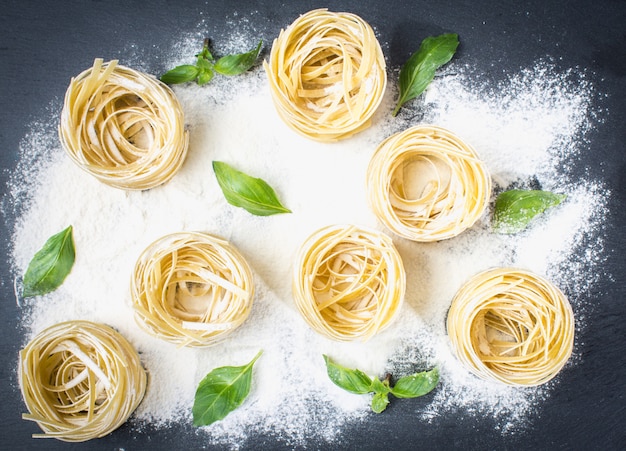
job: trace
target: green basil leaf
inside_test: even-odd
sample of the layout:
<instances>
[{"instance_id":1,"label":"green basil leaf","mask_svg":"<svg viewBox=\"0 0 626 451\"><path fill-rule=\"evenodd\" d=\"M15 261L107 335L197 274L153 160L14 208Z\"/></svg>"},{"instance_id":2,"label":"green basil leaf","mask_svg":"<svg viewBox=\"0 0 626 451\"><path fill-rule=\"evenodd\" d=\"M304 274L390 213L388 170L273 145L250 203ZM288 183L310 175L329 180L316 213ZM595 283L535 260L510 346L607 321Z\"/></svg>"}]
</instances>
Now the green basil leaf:
<instances>
[{"instance_id":1,"label":"green basil leaf","mask_svg":"<svg viewBox=\"0 0 626 451\"><path fill-rule=\"evenodd\" d=\"M243 208L252 214L260 216L265 216L282 213L290 213L291 211L282 205L273 189L266 182L261 179L252 177L235 169L226 163L214 161L213 168L220 186L226 199L231 205Z\"/></svg>"},{"instance_id":2,"label":"green basil leaf","mask_svg":"<svg viewBox=\"0 0 626 451\"><path fill-rule=\"evenodd\" d=\"M434 78L437 69L451 60L455 53L459 43L458 34L445 34L435 37L428 37L423 40L417 52L414 53L401 68L399 79L399 98L392 114L395 117L402 105L421 94Z\"/></svg>"},{"instance_id":3,"label":"green basil leaf","mask_svg":"<svg viewBox=\"0 0 626 451\"><path fill-rule=\"evenodd\" d=\"M391 390L391 392L395 397L402 398L413 398L425 395L434 389L438 383L439 379L439 372L437 368L434 369L406 376L399 379Z\"/></svg>"},{"instance_id":4,"label":"green basil leaf","mask_svg":"<svg viewBox=\"0 0 626 451\"><path fill-rule=\"evenodd\" d=\"M514 189L499 194L495 203L492 228L498 233L509 234L518 232L526 228L533 218L548 209L561 203L567 196L563 194L556 194L548 191L536 190L524 190Z\"/></svg>"},{"instance_id":5,"label":"green basil leaf","mask_svg":"<svg viewBox=\"0 0 626 451\"><path fill-rule=\"evenodd\" d=\"M204 58L198 58L197 61L196 66L200 72L208 70L212 70L213 64L208 60Z\"/></svg>"},{"instance_id":6,"label":"green basil leaf","mask_svg":"<svg viewBox=\"0 0 626 451\"><path fill-rule=\"evenodd\" d=\"M258 57L262 45L262 41L260 41L256 48L246 53L227 55L218 59L214 66L215 71L223 75L229 76L241 74L251 68Z\"/></svg>"},{"instance_id":7,"label":"green basil leaf","mask_svg":"<svg viewBox=\"0 0 626 451\"><path fill-rule=\"evenodd\" d=\"M389 381L390 380L386 379L382 381L378 378L374 378L372 381L371 390L372 391L376 393L382 393L386 394L390 392L391 390L389 385Z\"/></svg>"},{"instance_id":8,"label":"green basil leaf","mask_svg":"<svg viewBox=\"0 0 626 451\"><path fill-rule=\"evenodd\" d=\"M197 78L197 84L201 86L208 83L214 76L214 72L210 69L204 69L202 70L201 70Z\"/></svg>"},{"instance_id":9,"label":"green basil leaf","mask_svg":"<svg viewBox=\"0 0 626 451\"><path fill-rule=\"evenodd\" d=\"M372 391L372 379L360 370L356 369L349 369L335 363L326 355L323 356L326 363L327 373L332 382L336 385L345 390L355 394L366 394Z\"/></svg>"},{"instance_id":10,"label":"green basil leaf","mask_svg":"<svg viewBox=\"0 0 626 451\"><path fill-rule=\"evenodd\" d=\"M36 296L45 294L55 290L61 285L71 270L75 260L75 251L72 233L72 227L71 225L62 231L52 236L47 240L42 248L35 254L28 267L23 279L23 293L24 297Z\"/></svg>"},{"instance_id":11,"label":"green basil leaf","mask_svg":"<svg viewBox=\"0 0 626 451\"><path fill-rule=\"evenodd\" d=\"M180 65L168 71L161 76L161 81L167 84L178 84L187 82L192 81L198 76L199 70L196 66L192 65Z\"/></svg>"},{"instance_id":12,"label":"green basil leaf","mask_svg":"<svg viewBox=\"0 0 626 451\"><path fill-rule=\"evenodd\" d=\"M371 405L371 409L376 413L380 413L384 411L387 407L389 403L388 394L386 393L375 393L372 398Z\"/></svg>"},{"instance_id":13,"label":"green basil leaf","mask_svg":"<svg viewBox=\"0 0 626 451\"><path fill-rule=\"evenodd\" d=\"M242 404L249 393L251 384L253 365L263 352L259 352L247 365L237 367L229 366L217 368L208 373L199 384L196 392L192 410L194 426L206 426L222 419Z\"/></svg>"}]
</instances>

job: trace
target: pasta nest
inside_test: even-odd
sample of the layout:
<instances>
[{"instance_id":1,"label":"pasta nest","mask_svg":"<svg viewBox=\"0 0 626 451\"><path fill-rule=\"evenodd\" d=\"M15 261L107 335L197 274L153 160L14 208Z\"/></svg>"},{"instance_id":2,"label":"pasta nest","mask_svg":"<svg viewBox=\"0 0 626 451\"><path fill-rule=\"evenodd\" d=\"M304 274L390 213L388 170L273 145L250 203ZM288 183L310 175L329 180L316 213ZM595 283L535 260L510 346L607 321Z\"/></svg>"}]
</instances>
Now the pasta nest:
<instances>
[{"instance_id":1,"label":"pasta nest","mask_svg":"<svg viewBox=\"0 0 626 451\"><path fill-rule=\"evenodd\" d=\"M525 270L510 268L488 270L476 275L461 288L453 299L447 320L447 329L453 347L460 361L479 377L517 386L533 386L542 384L553 378L566 363L572 353L574 338L574 318L572 308L562 292L545 279Z\"/></svg>"},{"instance_id":2,"label":"pasta nest","mask_svg":"<svg viewBox=\"0 0 626 451\"><path fill-rule=\"evenodd\" d=\"M23 398L30 413L22 415L24 419L37 422L44 433L32 435L36 438L52 437L67 442L80 442L105 436L122 425L135 410L143 398L147 382L147 375L133 346L120 334L108 326L87 321L69 321L57 324L41 332L20 351L18 377Z\"/></svg>"},{"instance_id":3,"label":"pasta nest","mask_svg":"<svg viewBox=\"0 0 626 451\"><path fill-rule=\"evenodd\" d=\"M371 209L383 224L399 236L415 241L430 242L454 237L473 225L483 213L489 201L491 190L491 180L483 162L478 157L473 148L450 131L433 125L420 125L392 135L381 143L371 158L367 172L367 198Z\"/></svg>"},{"instance_id":4,"label":"pasta nest","mask_svg":"<svg viewBox=\"0 0 626 451\"><path fill-rule=\"evenodd\" d=\"M295 264L293 275L293 293L296 305L306 321L314 330L335 340L346 341L358 339L366 340L389 325L403 302L406 284L405 270L400 256L389 237L380 232L349 225L337 225L323 228L312 234L301 246Z\"/></svg>"},{"instance_id":5,"label":"pasta nest","mask_svg":"<svg viewBox=\"0 0 626 451\"><path fill-rule=\"evenodd\" d=\"M330 12L325 9L317 9L300 16L274 40L268 62L263 63L268 77L273 100L278 113L285 123L297 132L309 138L324 142L342 140L370 126L372 116L381 103L387 82L384 55L371 26L355 14Z\"/></svg>"},{"instance_id":6,"label":"pasta nest","mask_svg":"<svg viewBox=\"0 0 626 451\"><path fill-rule=\"evenodd\" d=\"M117 64L116 59L104 64L102 59L96 59L93 66L72 79L66 93L59 128L60 139L68 155L79 167L110 186L131 190L145 190L165 183L180 169L186 156L188 147L188 134L185 129L182 109L172 90L166 85L153 77Z\"/></svg>"},{"instance_id":7,"label":"pasta nest","mask_svg":"<svg viewBox=\"0 0 626 451\"><path fill-rule=\"evenodd\" d=\"M254 288L251 270L240 252L226 241L208 234L187 232L182 232L165 236L152 243L141 255L136 263L131 281L131 293L136 319L139 325L152 335L180 346L205 347L219 342L244 322L249 315L253 302Z\"/></svg>"}]
</instances>

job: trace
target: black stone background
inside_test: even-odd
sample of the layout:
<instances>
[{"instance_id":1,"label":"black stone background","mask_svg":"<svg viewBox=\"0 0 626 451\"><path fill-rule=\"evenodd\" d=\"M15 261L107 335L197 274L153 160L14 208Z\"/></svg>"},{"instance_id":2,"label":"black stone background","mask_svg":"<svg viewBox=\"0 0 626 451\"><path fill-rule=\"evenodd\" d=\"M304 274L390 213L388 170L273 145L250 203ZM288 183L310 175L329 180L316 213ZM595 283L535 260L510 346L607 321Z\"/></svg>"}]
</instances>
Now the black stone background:
<instances>
[{"instance_id":1,"label":"black stone background","mask_svg":"<svg viewBox=\"0 0 626 451\"><path fill-rule=\"evenodd\" d=\"M583 361L566 369L556 390L541 404L528 433L504 434L494 429L489 418L469 420L460 414L450 414L430 425L410 422L410 403L395 403L384 415L373 415L343 434L337 449L621 449L626 446L625 420L626 346L626 287L624 280L626 245L626 162L626 2L617 0L529 1L510 0L438 1L409 0L320 2L253 0L228 1L154 0L149 2L128 0L52 1L3 0L0 9L0 188L6 193L6 183L18 160L18 147L33 119L41 118L47 107L59 109L70 78L91 65L94 57L125 59L129 52L141 52L145 70L157 74L167 69L159 55L184 34L200 29L215 40L235 32L224 20L233 18L235 13L251 18L268 48L274 36L300 14L317 7L357 13L373 25L385 50L392 81L401 65L424 37L444 32L458 32L462 43L455 57L474 66L487 82L494 82L542 58L552 59L559 69L582 68L602 95L597 96L595 108L606 115L602 124L590 134L590 141L572 171L604 182L611 192L605 245L608 256L602 271L613 275L613 281L605 277L587 302L593 306L584 335L576 337L582 348ZM20 419L24 408L15 377L16 355L24 340L20 327L20 311L14 299L12 275L7 263L0 266L0 353L3 359L0 368L0 450L218 449L187 425L150 430L138 435L125 425L105 438L80 444L29 438L39 428L34 424ZM242 449L289 449L278 437L264 435L242 444ZM0 253L8 256L13 217L0 222ZM311 442L307 449L325 449L325 444Z\"/></svg>"}]
</instances>

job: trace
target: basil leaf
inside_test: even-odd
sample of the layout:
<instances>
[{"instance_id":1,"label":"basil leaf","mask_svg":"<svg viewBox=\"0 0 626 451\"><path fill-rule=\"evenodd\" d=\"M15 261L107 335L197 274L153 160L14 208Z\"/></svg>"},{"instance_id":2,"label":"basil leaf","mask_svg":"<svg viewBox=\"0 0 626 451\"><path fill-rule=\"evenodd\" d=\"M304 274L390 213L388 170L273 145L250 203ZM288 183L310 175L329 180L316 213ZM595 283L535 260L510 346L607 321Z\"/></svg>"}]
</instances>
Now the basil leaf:
<instances>
[{"instance_id":1,"label":"basil leaf","mask_svg":"<svg viewBox=\"0 0 626 451\"><path fill-rule=\"evenodd\" d=\"M372 379L360 370L356 369L354 370L346 368L331 361L331 360L327 355L323 355L324 359L326 363L327 373L332 382L336 385L345 390L355 394L366 394L372 391Z\"/></svg>"},{"instance_id":2,"label":"basil leaf","mask_svg":"<svg viewBox=\"0 0 626 451\"><path fill-rule=\"evenodd\" d=\"M392 114L395 117L402 105L408 101L418 96L423 92L433 79L437 69L451 60L455 53L459 43L458 34L445 34L435 37L428 37L423 40L417 52L414 53L401 68L399 79L399 98Z\"/></svg>"},{"instance_id":3,"label":"basil leaf","mask_svg":"<svg viewBox=\"0 0 626 451\"><path fill-rule=\"evenodd\" d=\"M237 367L229 366L217 368L208 373L198 386L196 393L192 410L194 426L206 426L222 419L242 404L250 390L253 365L263 352L259 352L247 365Z\"/></svg>"},{"instance_id":4,"label":"basil leaf","mask_svg":"<svg viewBox=\"0 0 626 451\"><path fill-rule=\"evenodd\" d=\"M262 44L261 40L256 48L246 53L227 55L218 59L214 66L214 70L219 73L227 76L238 75L250 69L256 60L260 52Z\"/></svg>"},{"instance_id":5,"label":"basil leaf","mask_svg":"<svg viewBox=\"0 0 626 451\"><path fill-rule=\"evenodd\" d=\"M402 398L413 398L425 395L434 389L438 383L439 379L439 372L437 368L434 369L406 376L399 379L391 390L391 392L395 397Z\"/></svg>"},{"instance_id":6,"label":"basil leaf","mask_svg":"<svg viewBox=\"0 0 626 451\"><path fill-rule=\"evenodd\" d=\"M323 355L326 365L329 378L337 385L347 391L357 394L361 394L374 393L371 402L371 409L376 413L380 413L386 409L390 401L388 396L390 393L399 398L413 398L424 395L434 389L439 380L439 373L437 368L427 371L406 376L398 380L394 387L390 387L391 374L387 374L383 381L376 377L372 379L358 369L349 369L332 362L328 356Z\"/></svg>"},{"instance_id":7,"label":"basil leaf","mask_svg":"<svg viewBox=\"0 0 626 451\"><path fill-rule=\"evenodd\" d=\"M51 292L58 288L63 282L71 270L75 260L75 251L72 233L72 227L71 225L62 231L52 236L47 240L42 248L35 254L28 267L23 279L23 296L27 297L41 295Z\"/></svg>"},{"instance_id":8,"label":"basil leaf","mask_svg":"<svg viewBox=\"0 0 626 451\"><path fill-rule=\"evenodd\" d=\"M265 216L282 213L290 213L291 211L282 205L273 189L266 182L261 179L252 177L235 169L226 163L214 161L213 168L220 186L226 199L231 205L243 208L252 214L260 216Z\"/></svg>"},{"instance_id":9,"label":"basil leaf","mask_svg":"<svg viewBox=\"0 0 626 451\"><path fill-rule=\"evenodd\" d=\"M389 403L388 394L384 393L376 392L372 398L371 405L371 409L376 413L380 413L384 411L387 407Z\"/></svg>"},{"instance_id":10,"label":"basil leaf","mask_svg":"<svg viewBox=\"0 0 626 451\"><path fill-rule=\"evenodd\" d=\"M382 393L386 394L390 392L391 390L389 384L389 379L384 379L382 382L379 378L375 378L372 380L371 391L378 393Z\"/></svg>"},{"instance_id":11,"label":"basil leaf","mask_svg":"<svg viewBox=\"0 0 626 451\"><path fill-rule=\"evenodd\" d=\"M208 70L212 70L213 64L212 65L212 60L207 60L209 59L198 57L200 58L197 58L196 66L200 72Z\"/></svg>"},{"instance_id":12,"label":"basil leaf","mask_svg":"<svg viewBox=\"0 0 626 451\"><path fill-rule=\"evenodd\" d=\"M523 190L515 189L500 193L495 202L492 229L498 233L511 234L518 232L526 228L533 218L553 206L560 204L567 196L563 194L556 194L548 191L536 190Z\"/></svg>"},{"instance_id":13,"label":"basil leaf","mask_svg":"<svg viewBox=\"0 0 626 451\"><path fill-rule=\"evenodd\" d=\"M198 66L190 65L180 65L168 71L161 76L160 80L167 84L178 84L187 82L192 81L198 76L199 72Z\"/></svg>"},{"instance_id":14,"label":"basil leaf","mask_svg":"<svg viewBox=\"0 0 626 451\"><path fill-rule=\"evenodd\" d=\"M205 70L200 70L200 72L197 78L197 82L199 86L206 84L213 79L214 75L214 72L210 69L203 69Z\"/></svg>"}]
</instances>

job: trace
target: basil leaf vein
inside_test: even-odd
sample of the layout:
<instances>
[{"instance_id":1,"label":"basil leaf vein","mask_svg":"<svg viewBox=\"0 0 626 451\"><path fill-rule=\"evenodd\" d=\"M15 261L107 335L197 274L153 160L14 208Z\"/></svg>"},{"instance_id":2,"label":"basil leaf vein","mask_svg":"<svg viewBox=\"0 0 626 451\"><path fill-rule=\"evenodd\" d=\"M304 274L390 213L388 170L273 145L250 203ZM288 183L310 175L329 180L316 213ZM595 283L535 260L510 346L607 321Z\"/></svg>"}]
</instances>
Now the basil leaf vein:
<instances>
[{"instance_id":1,"label":"basil leaf vein","mask_svg":"<svg viewBox=\"0 0 626 451\"><path fill-rule=\"evenodd\" d=\"M194 426L204 426L209 425L224 418L243 403L250 391L253 366L263 352L259 351L255 357L247 364L242 366L227 366L217 368L208 373L198 385L195 396L192 410Z\"/></svg>"},{"instance_id":2,"label":"basil leaf vein","mask_svg":"<svg viewBox=\"0 0 626 451\"><path fill-rule=\"evenodd\" d=\"M459 43L457 34L451 33L438 36L425 38L422 42L417 52L413 53L401 69L399 79L399 97L395 108L391 115L396 116L402 106L408 101L418 96L423 92L433 79L437 69L451 60L455 53Z\"/></svg>"},{"instance_id":3,"label":"basil leaf vein","mask_svg":"<svg viewBox=\"0 0 626 451\"><path fill-rule=\"evenodd\" d=\"M566 199L566 195L553 193L549 191L539 190L527 190L513 189L499 194L495 202L494 208L492 229L497 233L510 234L516 233L523 230L527 227L534 217L542 213L549 208L558 205Z\"/></svg>"},{"instance_id":4,"label":"basil leaf vein","mask_svg":"<svg viewBox=\"0 0 626 451\"><path fill-rule=\"evenodd\" d=\"M282 205L272 187L263 180L259 178L252 177L234 168L226 163L218 161L213 161L213 168L218 182L226 199L231 205L243 208L252 214L260 216L266 216L283 213L289 213L292 211Z\"/></svg>"},{"instance_id":5,"label":"basil leaf vein","mask_svg":"<svg viewBox=\"0 0 626 451\"><path fill-rule=\"evenodd\" d=\"M75 259L75 250L72 233L73 229L71 225L62 231L48 238L43 247L35 254L28 267L23 279L23 293L24 297L28 297L46 294L58 288L63 282L72 269Z\"/></svg>"}]
</instances>

